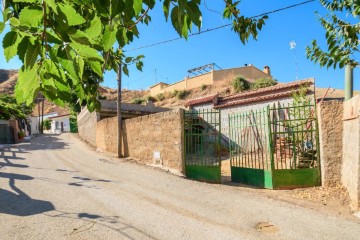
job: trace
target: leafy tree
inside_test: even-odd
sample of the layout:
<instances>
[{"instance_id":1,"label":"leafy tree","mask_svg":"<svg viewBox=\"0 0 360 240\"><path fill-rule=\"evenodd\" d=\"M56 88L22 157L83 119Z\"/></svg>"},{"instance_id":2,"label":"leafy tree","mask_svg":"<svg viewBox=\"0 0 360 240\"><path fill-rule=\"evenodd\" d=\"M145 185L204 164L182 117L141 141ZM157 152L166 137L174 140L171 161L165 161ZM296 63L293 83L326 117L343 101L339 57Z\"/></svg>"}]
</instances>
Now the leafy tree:
<instances>
[{"instance_id":1,"label":"leafy tree","mask_svg":"<svg viewBox=\"0 0 360 240\"><path fill-rule=\"evenodd\" d=\"M170 19L173 27L181 37L187 38L194 25L200 30L201 22L200 0L74 0L4 0L3 20L0 24L0 33L4 30L4 26L8 21L11 30L6 33L3 42L4 53L7 61L17 55L23 64L19 72L19 76L15 90L16 98L19 103L31 104L40 90L46 98L60 105L73 101L73 95L77 97L77 102L86 102L89 109L93 110L99 106L97 99L97 89L103 78L104 71L122 71L128 75L128 65L133 64L141 71L143 64L141 55L136 57L126 56L122 50L127 45L131 43L135 37L139 37L138 24L148 24L151 20L150 13L157 2L162 2L164 15L166 20ZM266 16L256 19L247 18L242 15L238 7L239 2L233 2L233 0L224 0L224 8L223 17L232 20L232 30L237 33L244 45L251 35L255 40L264 23Z\"/></svg>"},{"instance_id":2,"label":"leafy tree","mask_svg":"<svg viewBox=\"0 0 360 240\"><path fill-rule=\"evenodd\" d=\"M231 82L233 88L235 92L241 92L247 90L249 90L251 86L251 84L246 80L242 77L238 77Z\"/></svg>"},{"instance_id":3,"label":"leafy tree","mask_svg":"<svg viewBox=\"0 0 360 240\"><path fill-rule=\"evenodd\" d=\"M320 17L319 19L322 26L326 31L326 38L327 50L323 50L318 44L316 40L313 40L312 45L306 48L307 57L316 63L320 63L320 66L332 67L336 68L337 67L343 68L347 64L356 64L355 56L359 51L359 43L360 25L359 21L360 9L360 1L350 0L333 0L335 1L320 0L321 4L330 12L324 17ZM340 18L340 16L346 16L347 20ZM352 17L352 19L348 19Z\"/></svg>"},{"instance_id":4,"label":"leafy tree","mask_svg":"<svg viewBox=\"0 0 360 240\"><path fill-rule=\"evenodd\" d=\"M8 120L12 118L20 118L25 119L27 115L31 113L33 105L27 106L23 104L18 104L15 99L14 97L4 94L0 96L0 119L3 120Z\"/></svg>"},{"instance_id":5,"label":"leafy tree","mask_svg":"<svg viewBox=\"0 0 360 240\"><path fill-rule=\"evenodd\" d=\"M255 81L255 82L253 86L253 88L257 89L271 86L276 85L278 83L277 80L270 78L261 78L256 80Z\"/></svg>"}]
</instances>

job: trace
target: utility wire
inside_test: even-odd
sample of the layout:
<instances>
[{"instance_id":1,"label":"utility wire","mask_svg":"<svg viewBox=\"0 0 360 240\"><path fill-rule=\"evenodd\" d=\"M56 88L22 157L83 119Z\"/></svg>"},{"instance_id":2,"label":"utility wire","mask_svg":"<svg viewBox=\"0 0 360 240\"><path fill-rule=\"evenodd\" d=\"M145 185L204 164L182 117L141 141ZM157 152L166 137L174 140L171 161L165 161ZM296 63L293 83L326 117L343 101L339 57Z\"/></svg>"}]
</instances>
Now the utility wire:
<instances>
[{"instance_id":1,"label":"utility wire","mask_svg":"<svg viewBox=\"0 0 360 240\"><path fill-rule=\"evenodd\" d=\"M296 4L290 5L289 6L277 9L267 12L250 17L251 19L253 18L257 18L263 16L272 14L278 12L286 10L306 4L313 2L315 2L315 0L309 0L307 1L301 2ZM128 50L124 50L124 52L128 52L137 50L151 47L164 44L182 39L184 39L182 37L179 37L167 40L166 40L159 42L134 48ZM232 25L231 23L229 24L227 24L212 28L197 32L198 33L193 33L188 35L188 37L192 37L200 34L209 32L228 27Z\"/></svg>"}]
</instances>

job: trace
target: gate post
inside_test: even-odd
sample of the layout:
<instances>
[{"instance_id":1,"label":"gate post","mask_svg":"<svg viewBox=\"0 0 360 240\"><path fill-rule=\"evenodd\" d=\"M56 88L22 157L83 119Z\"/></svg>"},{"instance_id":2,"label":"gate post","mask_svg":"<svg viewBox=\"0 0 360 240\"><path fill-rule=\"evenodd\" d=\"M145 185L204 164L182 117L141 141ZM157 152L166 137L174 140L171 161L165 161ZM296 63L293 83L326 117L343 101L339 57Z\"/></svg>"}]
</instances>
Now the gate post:
<instances>
[{"instance_id":1,"label":"gate post","mask_svg":"<svg viewBox=\"0 0 360 240\"><path fill-rule=\"evenodd\" d=\"M271 174L272 186L273 190L275 188L274 173L275 166L274 165L274 146L271 126L271 122L270 107L268 104L267 109L267 114L268 130L268 134L269 142L268 140L269 150L270 158Z\"/></svg>"},{"instance_id":2,"label":"gate post","mask_svg":"<svg viewBox=\"0 0 360 240\"><path fill-rule=\"evenodd\" d=\"M185 111L184 109L180 109L180 113L181 129L181 137L180 142L181 142L180 146L182 147L182 157L181 155L182 163L182 172L186 177L186 167L185 163L186 155L186 150L185 143L186 145L185 130Z\"/></svg>"}]
</instances>

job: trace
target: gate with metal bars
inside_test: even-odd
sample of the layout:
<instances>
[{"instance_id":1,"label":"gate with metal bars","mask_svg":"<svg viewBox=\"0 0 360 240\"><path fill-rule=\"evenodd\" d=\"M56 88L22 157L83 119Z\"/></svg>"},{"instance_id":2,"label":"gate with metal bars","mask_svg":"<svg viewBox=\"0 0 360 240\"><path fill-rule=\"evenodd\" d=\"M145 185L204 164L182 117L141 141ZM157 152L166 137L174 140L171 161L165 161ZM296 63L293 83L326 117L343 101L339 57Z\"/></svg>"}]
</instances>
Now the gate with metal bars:
<instances>
[{"instance_id":1,"label":"gate with metal bars","mask_svg":"<svg viewBox=\"0 0 360 240\"><path fill-rule=\"evenodd\" d=\"M6 125L0 125L0 144L14 144L15 142L14 135L14 131L13 127Z\"/></svg>"},{"instance_id":2,"label":"gate with metal bars","mask_svg":"<svg viewBox=\"0 0 360 240\"><path fill-rule=\"evenodd\" d=\"M194 110L184 112L184 136L185 166L186 176L193 179L208 182L217 183L221 183L221 168L220 145L221 130L220 125L220 111L214 110L202 110L198 111Z\"/></svg>"},{"instance_id":3,"label":"gate with metal bars","mask_svg":"<svg viewBox=\"0 0 360 240\"><path fill-rule=\"evenodd\" d=\"M232 181L265 188L276 189L316 186L320 184L320 173L317 120L315 116L315 108L314 104L288 104L287 106L283 105L275 105L262 109L241 113L229 115L230 157L231 173Z\"/></svg>"}]
</instances>

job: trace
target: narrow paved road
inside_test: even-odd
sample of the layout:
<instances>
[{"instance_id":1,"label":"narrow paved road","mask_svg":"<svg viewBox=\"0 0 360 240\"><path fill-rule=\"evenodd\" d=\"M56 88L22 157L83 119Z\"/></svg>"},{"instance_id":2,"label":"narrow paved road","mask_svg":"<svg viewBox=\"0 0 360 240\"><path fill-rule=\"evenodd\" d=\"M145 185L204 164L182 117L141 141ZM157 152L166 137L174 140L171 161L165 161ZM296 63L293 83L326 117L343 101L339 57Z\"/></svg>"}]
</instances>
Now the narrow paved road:
<instances>
[{"instance_id":1,"label":"narrow paved road","mask_svg":"<svg viewBox=\"0 0 360 240\"><path fill-rule=\"evenodd\" d=\"M254 192L240 191L235 186L214 185L192 181L149 167L121 161L116 162L91 150L83 143L70 134L64 134L60 136L50 135L40 136L27 143L14 148L0 149L0 239L154 239L359 239L360 233L359 223L322 214L315 211L272 199ZM264 227L261 232L256 227L259 222L270 222L275 227Z\"/></svg>"}]
</instances>

